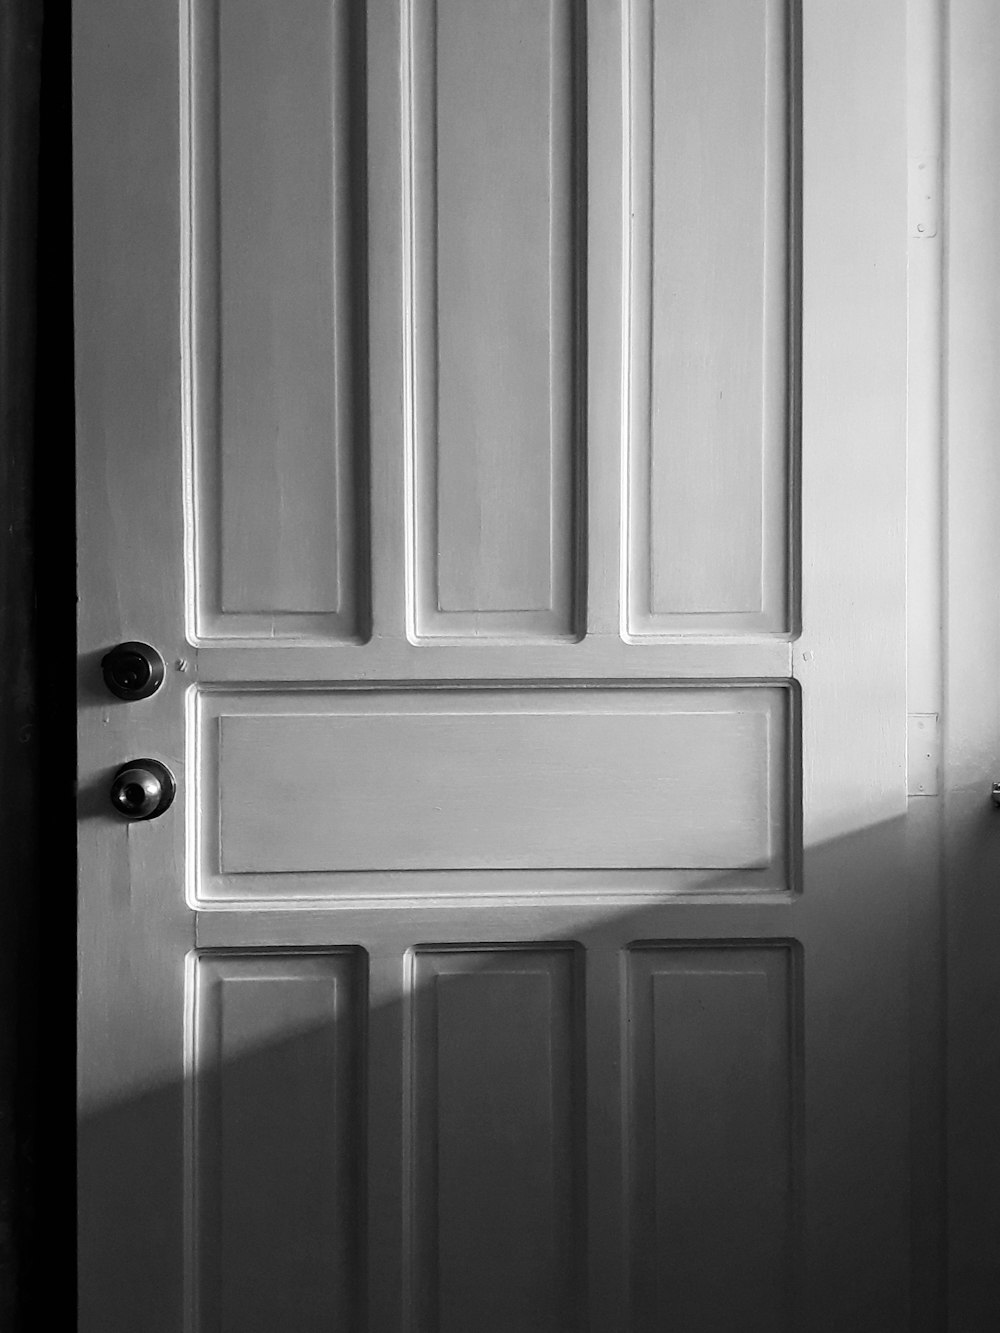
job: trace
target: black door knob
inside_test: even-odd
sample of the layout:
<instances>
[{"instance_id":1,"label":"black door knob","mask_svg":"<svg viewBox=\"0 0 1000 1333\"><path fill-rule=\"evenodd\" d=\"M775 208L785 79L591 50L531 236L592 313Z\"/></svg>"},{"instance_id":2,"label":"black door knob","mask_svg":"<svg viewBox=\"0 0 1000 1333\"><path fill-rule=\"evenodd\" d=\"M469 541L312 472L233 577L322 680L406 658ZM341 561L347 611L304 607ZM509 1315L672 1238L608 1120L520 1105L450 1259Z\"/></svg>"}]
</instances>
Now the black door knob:
<instances>
[{"instance_id":1,"label":"black door knob","mask_svg":"<svg viewBox=\"0 0 1000 1333\"><path fill-rule=\"evenodd\" d=\"M169 769L159 761L149 758L141 758L122 765L115 774L110 791L111 803L117 812L128 820L136 821L152 819L164 813L172 804L176 789L175 781Z\"/></svg>"},{"instance_id":2,"label":"black door knob","mask_svg":"<svg viewBox=\"0 0 1000 1333\"><path fill-rule=\"evenodd\" d=\"M110 692L119 698L129 701L144 699L154 694L163 682L165 671L163 658L154 647L144 643L130 641L118 645L104 656L101 665L105 683Z\"/></svg>"}]
</instances>

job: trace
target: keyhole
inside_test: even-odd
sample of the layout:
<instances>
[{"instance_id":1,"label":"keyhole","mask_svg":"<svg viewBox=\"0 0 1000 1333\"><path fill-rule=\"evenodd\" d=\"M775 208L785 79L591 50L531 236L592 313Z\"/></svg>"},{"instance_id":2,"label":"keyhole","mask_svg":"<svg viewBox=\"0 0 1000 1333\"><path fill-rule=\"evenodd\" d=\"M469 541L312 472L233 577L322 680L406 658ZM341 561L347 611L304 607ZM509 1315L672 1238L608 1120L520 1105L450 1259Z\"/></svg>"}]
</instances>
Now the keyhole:
<instances>
[{"instance_id":1,"label":"keyhole","mask_svg":"<svg viewBox=\"0 0 1000 1333\"><path fill-rule=\"evenodd\" d=\"M151 758L141 758L122 765L116 773L109 792L109 797L113 806L120 815L128 819L139 820L154 818L162 814L171 806L176 788L173 776L168 768L159 761Z\"/></svg>"},{"instance_id":2,"label":"keyhole","mask_svg":"<svg viewBox=\"0 0 1000 1333\"><path fill-rule=\"evenodd\" d=\"M127 657L117 665L115 673L118 683L124 688L132 690L144 685L148 679L150 674L148 664L138 655L134 654Z\"/></svg>"},{"instance_id":3,"label":"keyhole","mask_svg":"<svg viewBox=\"0 0 1000 1333\"><path fill-rule=\"evenodd\" d=\"M134 809L141 807L145 800L146 796L146 792L142 785L135 783L129 783L124 787L123 794L125 803L129 808Z\"/></svg>"}]
</instances>

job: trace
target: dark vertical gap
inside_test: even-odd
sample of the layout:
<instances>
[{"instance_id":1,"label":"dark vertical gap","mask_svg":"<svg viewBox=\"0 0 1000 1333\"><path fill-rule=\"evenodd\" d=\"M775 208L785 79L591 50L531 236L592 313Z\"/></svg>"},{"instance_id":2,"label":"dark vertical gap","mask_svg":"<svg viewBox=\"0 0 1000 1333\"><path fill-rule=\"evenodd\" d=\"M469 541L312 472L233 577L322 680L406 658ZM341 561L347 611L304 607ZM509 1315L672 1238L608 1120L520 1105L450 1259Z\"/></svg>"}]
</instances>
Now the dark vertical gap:
<instances>
[{"instance_id":1,"label":"dark vertical gap","mask_svg":"<svg viewBox=\"0 0 1000 1333\"><path fill-rule=\"evenodd\" d=\"M33 583L33 453L35 436L36 316L35 265L42 7L41 0L8 0L0 9L0 496L0 804L3 874L0 886L0 1328L20 1327L26 1274L35 1239L34 1220L38 1213L33 1190L38 1138L32 1123L34 1052L38 1035L35 996L38 985L35 960L39 890L37 819L39 752L34 646L35 594Z\"/></svg>"},{"instance_id":2,"label":"dark vertical gap","mask_svg":"<svg viewBox=\"0 0 1000 1333\"><path fill-rule=\"evenodd\" d=\"M37 837L36 872L27 887L18 984L24 1007L22 1061L25 1077L19 1107L19 1134L24 1153L21 1197L24 1255L17 1328L75 1327L75 1098L76 890L75 787L76 764L75 617L75 458L73 349L70 5L24 0L23 7L32 11L41 35L37 247L30 271L34 283L38 349L34 382L31 525L34 533L34 653L30 666L35 692L35 753L41 780L33 781L30 799L38 815L27 825Z\"/></svg>"}]
</instances>

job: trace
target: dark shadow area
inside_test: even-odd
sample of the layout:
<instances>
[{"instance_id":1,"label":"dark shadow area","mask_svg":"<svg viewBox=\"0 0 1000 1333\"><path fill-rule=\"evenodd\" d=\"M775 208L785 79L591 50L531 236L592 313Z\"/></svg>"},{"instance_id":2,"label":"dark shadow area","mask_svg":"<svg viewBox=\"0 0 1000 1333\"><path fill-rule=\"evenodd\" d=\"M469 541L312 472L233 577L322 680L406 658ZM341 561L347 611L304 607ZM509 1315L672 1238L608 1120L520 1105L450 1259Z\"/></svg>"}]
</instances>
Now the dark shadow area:
<instances>
[{"instance_id":1,"label":"dark shadow area","mask_svg":"<svg viewBox=\"0 0 1000 1333\"><path fill-rule=\"evenodd\" d=\"M0 1328L12 1330L73 1326L74 1242L75 801L75 566L70 127L70 6L39 0L9 0L0 9L0 413L2 424L0 495L0 618L4 643L0 659L0 815L4 853L3 889L0 893Z\"/></svg>"},{"instance_id":2,"label":"dark shadow area","mask_svg":"<svg viewBox=\"0 0 1000 1333\"><path fill-rule=\"evenodd\" d=\"M683 1330L687 1333L928 1333L943 1326L940 1055L932 1032L910 1031L912 977L905 929L910 877L902 820L836 839L807 851L802 897L737 901L725 874L714 929L711 895L603 909L567 908L560 929L498 937L495 910L482 940L414 936L399 1000L368 1006L366 941L339 937L335 911L316 946L205 950L194 1040L200 1067L189 1089L178 1079L85 1115L81 1128L84 1327L162 1333L185 1328L180 1275L197 1250L198 1331L317 1333L331 1329L386 1333L401 1326L444 1333ZM940 994L941 976L924 976L919 984Z\"/></svg>"},{"instance_id":3,"label":"dark shadow area","mask_svg":"<svg viewBox=\"0 0 1000 1333\"><path fill-rule=\"evenodd\" d=\"M35 431L34 393L37 310L34 277L36 245L41 23L41 4L22 1L0 7L0 429L0 611L4 647L0 657L0 799L5 879L0 898L0 1326L14 1327L23 1271L23 1240L30 1222L33 1140L28 1112L31 1095L23 1056L32 1025L35 978L24 975L22 960L32 941L36 884L36 803L39 755L35 684L32 502Z\"/></svg>"},{"instance_id":4,"label":"dark shadow area","mask_svg":"<svg viewBox=\"0 0 1000 1333\"><path fill-rule=\"evenodd\" d=\"M950 1285L949 1328L966 1333L1000 1325L1000 1137L997 1114L1000 1103L1000 967L1000 811L982 796L984 783L955 790L952 805L968 812L963 823L953 816L948 831L951 852L947 890L948 942L952 966L948 975L949 1206Z\"/></svg>"}]
</instances>

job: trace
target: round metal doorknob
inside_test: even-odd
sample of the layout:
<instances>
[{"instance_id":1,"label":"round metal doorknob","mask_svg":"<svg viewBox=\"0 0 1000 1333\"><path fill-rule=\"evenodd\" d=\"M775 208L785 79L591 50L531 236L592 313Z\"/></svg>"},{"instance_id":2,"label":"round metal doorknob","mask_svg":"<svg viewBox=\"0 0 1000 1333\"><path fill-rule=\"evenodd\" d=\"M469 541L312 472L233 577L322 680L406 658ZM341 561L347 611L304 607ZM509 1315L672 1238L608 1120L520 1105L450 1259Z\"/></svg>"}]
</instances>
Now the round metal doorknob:
<instances>
[{"instance_id":1,"label":"round metal doorknob","mask_svg":"<svg viewBox=\"0 0 1000 1333\"><path fill-rule=\"evenodd\" d=\"M151 819L163 814L173 802L176 786L173 776L167 767L155 759L141 758L122 765L115 774L110 791L111 802L116 811L126 819L134 821Z\"/></svg>"},{"instance_id":2,"label":"round metal doorknob","mask_svg":"<svg viewBox=\"0 0 1000 1333\"><path fill-rule=\"evenodd\" d=\"M119 698L128 701L136 701L149 697L158 690L164 679L165 667L163 659L159 652L149 644L133 641L120 643L103 657L101 665L104 682L110 692Z\"/></svg>"}]
</instances>

